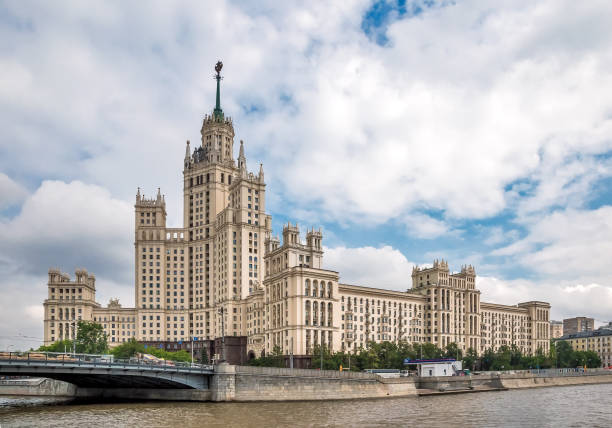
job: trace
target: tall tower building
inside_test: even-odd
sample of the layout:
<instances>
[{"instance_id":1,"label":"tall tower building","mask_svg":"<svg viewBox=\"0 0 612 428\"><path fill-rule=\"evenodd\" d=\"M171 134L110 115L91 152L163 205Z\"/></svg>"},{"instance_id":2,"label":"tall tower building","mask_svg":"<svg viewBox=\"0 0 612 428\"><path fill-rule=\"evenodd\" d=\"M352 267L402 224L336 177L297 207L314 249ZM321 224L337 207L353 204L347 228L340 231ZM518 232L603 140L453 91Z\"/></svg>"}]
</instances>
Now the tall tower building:
<instances>
[{"instance_id":1,"label":"tall tower building","mask_svg":"<svg viewBox=\"0 0 612 428\"><path fill-rule=\"evenodd\" d=\"M183 228L171 229L166 227L165 200L158 190L157 198L147 199L138 192L135 208L136 216L136 301L140 326L136 336L142 341L166 341L187 340L192 337L211 339L225 335L244 335L241 300L247 297L255 285L263 282L263 259L264 243L271 231L271 218L265 212L265 185L262 165L257 175L248 172L244 144L241 140L238 165L234 159L234 128L231 118L226 117L221 107L220 88L222 63L218 62L215 68L216 102L213 112L204 116L201 131L201 144L192 151L189 140L186 145L183 169Z\"/></svg>"},{"instance_id":2,"label":"tall tower building","mask_svg":"<svg viewBox=\"0 0 612 428\"><path fill-rule=\"evenodd\" d=\"M221 64L215 66L216 93L215 108L201 121L201 142L193 147L187 140L183 163L183 226L178 228L167 228L166 201L158 187L155 197L147 198L138 188L135 200L135 308L124 308L113 298L105 308L95 302L95 277L83 269L76 270L75 282L57 269L50 269L44 321L45 344L73 337L79 319L101 323L111 346L135 338L142 342L175 350L185 344L189 350L192 338L199 338L196 346L228 336L241 336L229 341L246 348L235 353L240 361L278 351L295 356L306 367L316 347L355 352L373 342L428 342L443 348L455 342L463 352L471 350L481 354L485 350L515 345L524 353L548 352L550 336L550 304L532 300L512 306L483 302L476 286L476 271L471 265L462 266L460 272L452 273L446 260L435 260L430 267L415 267L411 274L412 286L407 292L341 283L338 272L323 268L322 230L308 229L303 242L298 225L289 223L282 228L282 240L271 236L271 218L266 212L264 169L260 163L257 173L247 171L246 144L241 139L236 160L234 156L234 126L221 107ZM219 350L217 343L207 348Z\"/></svg>"}]
</instances>

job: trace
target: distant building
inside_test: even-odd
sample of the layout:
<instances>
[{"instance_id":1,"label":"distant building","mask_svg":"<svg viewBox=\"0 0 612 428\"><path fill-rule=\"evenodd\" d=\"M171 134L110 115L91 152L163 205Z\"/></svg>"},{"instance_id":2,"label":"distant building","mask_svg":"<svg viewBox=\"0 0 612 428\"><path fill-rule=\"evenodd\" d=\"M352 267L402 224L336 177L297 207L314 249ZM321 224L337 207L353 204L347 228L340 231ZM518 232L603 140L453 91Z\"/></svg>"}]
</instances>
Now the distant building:
<instances>
[{"instance_id":1,"label":"distant building","mask_svg":"<svg viewBox=\"0 0 612 428\"><path fill-rule=\"evenodd\" d=\"M593 351L597 353L600 358L602 363L602 367L608 367L612 366L612 322L607 325L601 327L596 330L583 331L564 335L558 339L568 342L575 351Z\"/></svg>"},{"instance_id":2,"label":"distant building","mask_svg":"<svg viewBox=\"0 0 612 428\"><path fill-rule=\"evenodd\" d=\"M563 336L564 332L563 327L563 322L559 321L551 320L550 323L550 338L555 339L560 337Z\"/></svg>"},{"instance_id":3,"label":"distant building","mask_svg":"<svg viewBox=\"0 0 612 428\"><path fill-rule=\"evenodd\" d=\"M566 335L572 334L580 332L593 331L594 329L594 319L586 317L574 317L574 318L563 319L563 334Z\"/></svg>"}]
</instances>

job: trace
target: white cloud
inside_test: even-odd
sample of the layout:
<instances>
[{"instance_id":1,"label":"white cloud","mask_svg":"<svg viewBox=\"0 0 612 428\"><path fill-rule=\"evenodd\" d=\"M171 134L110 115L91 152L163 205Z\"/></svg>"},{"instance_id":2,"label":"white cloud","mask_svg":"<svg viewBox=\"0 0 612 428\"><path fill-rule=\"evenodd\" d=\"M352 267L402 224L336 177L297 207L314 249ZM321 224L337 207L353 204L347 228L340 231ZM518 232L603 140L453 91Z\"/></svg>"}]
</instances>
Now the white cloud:
<instances>
[{"instance_id":1,"label":"white cloud","mask_svg":"<svg viewBox=\"0 0 612 428\"><path fill-rule=\"evenodd\" d=\"M9 171L27 166L34 174L82 179L102 184L126 200L140 184L160 185L168 195L170 224L180 223L180 168L185 139L197 142L200 116L212 108L214 86L208 75L217 56L225 61L222 101L225 112L235 118L238 138L244 138L252 166L256 165L253 153L264 159L271 192L282 192L276 210L290 201L301 210L317 210L322 218L377 224L428 208L442 211L447 218L482 218L498 214L514 201L506 185L525 178L534 179L536 197L524 209L543 209L581 194L598 178L606 175L590 156L612 150L611 99L600 95L612 91L612 36L607 30L611 8L607 3L549 1L496 3L495 9L478 1L427 10L416 18L393 21L388 30L389 46L375 46L361 30L361 20L370 3L364 1L327 4L253 6L218 2L212 12L208 6L186 2L184 7L156 3L145 10L128 4L107 4L95 7L13 4L9 9L16 24L0 28L0 35L13 48L0 55L6 85L1 86L0 116L10 144L20 143L3 166ZM45 141L45 157L37 156L41 141ZM258 114L243 113L256 106ZM57 61L59 51L67 61Z\"/></svg>"},{"instance_id":2,"label":"white cloud","mask_svg":"<svg viewBox=\"0 0 612 428\"><path fill-rule=\"evenodd\" d=\"M423 214L410 214L404 218L408 235L418 238L429 239L435 238L451 232L449 227L445 222Z\"/></svg>"},{"instance_id":3,"label":"white cloud","mask_svg":"<svg viewBox=\"0 0 612 428\"><path fill-rule=\"evenodd\" d=\"M553 213L535 220L528 226L528 233L526 237L507 246L493 251L493 255L510 256L512 260L547 278L568 279L584 282L603 281L610 283L611 276L609 267L612 250L612 206L604 206L592 211L570 209Z\"/></svg>"},{"instance_id":4,"label":"white cloud","mask_svg":"<svg viewBox=\"0 0 612 428\"><path fill-rule=\"evenodd\" d=\"M409 262L401 252L389 246L383 246L379 248L369 247L348 248L344 247L326 248L324 256L324 268L340 272L340 282L364 286L390 289L400 291L405 291L412 286L411 274L413 264Z\"/></svg>"},{"instance_id":5,"label":"white cloud","mask_svg":"<svg viewBox=\"0 0 612 428\"><path fill-rule=\"evenodd\" d=\"M97 274L108 274L117 279L132 280L133 272L129 271L133 263L132 245L133 236L133 208L127 203L113 198L108 191L100 187L77 182L66 183L58 181L45 181L24 203L20 213L15 217L0 224L0 252L9 265L15 266L27 273L39 275L46 272L49 267L56 266L71 269L78 267L85 267Z\"/></svg>"},{"instance_id":6,"label":"white cloud","mask_svg":"<svg viewBox=\"0 0 612 428\"><path fill-rule=\"evenodd\" d=\"M610 320L610 307L612 307L612 286L594 283L583 285L570 281L554 281L504 280L489 276L477 277L477 286L482 292L481 301L495 303L514 305L524 301L535 300L545 301L551 303L551 319L561 320L565 318L580 316L590 316L601 322Z\"/></svg>"},{"instance_id":7,"label":"white cloud","mask_svg":"<svg viewBox=\"0 0 612 428\"><path fill-rule=\"evenodd\" d=\"M124 306L132 307L134 303L133 207L128 203L113 198L108 191L98 186L75 182L45 181L32 195L28 196L18 216L0 223L0 292L3 297L0 301L0 345L9 344L37 347L42 337L42 303L47 295L47 272L50 267L58 267L74 276L74 269L84 267L97 276L97 302L106 303L110 297L119 297Z\"/></svg>"},{"instance_id":8,"label":"white cloud","mask_svg":"<svg viewBox=\"0 0 612 428\"><path fill-rule=\"evenodd\" d=\"M518 231L514 230L506 230L502 227L496 226L492 226L494 227L483 228L481 232L483 236L482 241L485 245L490 246L496 246L507 242L516 240L519 236Z\"/></svg>"},{"instance_id":9,"label":"white cloud","mask_svg":"<svg viewBox=\"0 0 612 428\"><path fill-rule=\"evenodd\" d=\"M4 173L0 172L0 211L9 207L14 206L19 204L26 198L27 194L27 190L22 186L18 183L14 181Z\"/></svg>"}]
</instances>

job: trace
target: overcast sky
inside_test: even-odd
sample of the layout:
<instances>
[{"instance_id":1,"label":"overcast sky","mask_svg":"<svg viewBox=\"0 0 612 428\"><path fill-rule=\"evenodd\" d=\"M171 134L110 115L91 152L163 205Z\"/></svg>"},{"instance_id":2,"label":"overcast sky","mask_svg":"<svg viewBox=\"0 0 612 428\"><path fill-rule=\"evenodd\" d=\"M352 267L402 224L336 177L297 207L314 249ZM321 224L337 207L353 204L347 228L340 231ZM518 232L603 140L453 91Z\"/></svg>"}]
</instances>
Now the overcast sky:
<instances>
[{"instance_id":1,"label":"overcast sky","mask_svg":"<svg viewBox=\"0 0 612 428\"><path fill-rule=\"evenodd\" d=\"M186 140L199 145L202 116L214 108L213 66L218 59L223 60L222 108L234 120L236 157L240 139L244 140L249 169L256 171L263 162L267 184L267 205L277 234L285 221L324 228L325 267L339 271L343 282L402 290L409 288L412 265L431 263L434 258L447 258L453 271L468 263L476 267L483 301L510 304L537 299L552 303L552 317L591 316L602 322L612 318L612 49L612 6L609 1L451 1L231 2L221 1L142 2L22 1L0 2L0 348L35 346L42 337L42 310L48 270L52 265L74 276L75 268L84 267L97 276L97 300L105 305L112 296L131 308L134 303L133 252L133 205L137 186L151 197L160 186L167 199L168 227L182 227L182 165Z\"/></svg>"}]
</instances>

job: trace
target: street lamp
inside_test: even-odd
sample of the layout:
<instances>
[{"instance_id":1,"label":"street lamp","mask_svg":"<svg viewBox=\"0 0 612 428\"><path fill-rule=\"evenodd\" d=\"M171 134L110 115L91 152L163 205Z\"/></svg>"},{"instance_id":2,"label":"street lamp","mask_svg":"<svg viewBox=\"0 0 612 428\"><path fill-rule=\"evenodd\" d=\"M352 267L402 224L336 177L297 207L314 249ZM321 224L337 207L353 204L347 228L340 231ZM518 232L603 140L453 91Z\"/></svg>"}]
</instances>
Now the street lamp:
<instances>
[{"instance_id":1,"label":"street lamp","mask_svg":"<svg viewBox=\"0 0 612 428\"><path fill-rule=\"evenodd\" d=\"M76 322L74 321L73 320L71 324L73 336L73 355L76 355Z\"/></svg>"},{"instance_id":2,"label":"street lamp","mask_svg":"<svg viewBox=\"0 0 612 428\"><path fill-rule=\"evenodd\" d=\"M320 369L322 372L323 368L323 333L324 335L323 329L321 324L321 328L320 333L321 331L320 338Z\"/></svg>"},{"instance_id":3,"label":"street lamp","mask_svg":"<svg viewBox=\"0 0 612 428\"><path fill-rule=\"evenodd\" d=\"M218 312L221 316L222 331L222 335L221 339L222 343L222 349L221 362L225 361L225 343L224 324L224 307L220 307L219 311Z\"/></svg>"}]
</instances>

